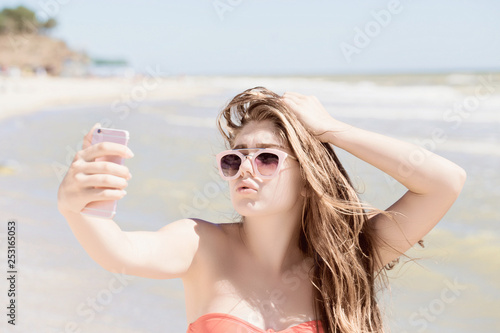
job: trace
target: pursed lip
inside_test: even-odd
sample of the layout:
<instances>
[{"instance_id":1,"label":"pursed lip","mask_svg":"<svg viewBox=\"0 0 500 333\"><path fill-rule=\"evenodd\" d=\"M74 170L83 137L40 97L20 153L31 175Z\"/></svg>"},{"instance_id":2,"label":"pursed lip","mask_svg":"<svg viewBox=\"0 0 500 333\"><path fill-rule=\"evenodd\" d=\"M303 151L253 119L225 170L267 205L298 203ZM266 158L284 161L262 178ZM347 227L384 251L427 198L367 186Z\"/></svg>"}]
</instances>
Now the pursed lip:
<instances>
[{"instance_id":1,"label":"pursed lip","mask_svg":"<svg viewBox=\"0 0 500 333\"><path fill-rule=\"evenodd\" d=\"M236 188L236 191L239 191L247 189L258 191L258 187L252 182L247 180L243 180L238 183L237 184L235 188Z\"/></svg>"}]
</instances>

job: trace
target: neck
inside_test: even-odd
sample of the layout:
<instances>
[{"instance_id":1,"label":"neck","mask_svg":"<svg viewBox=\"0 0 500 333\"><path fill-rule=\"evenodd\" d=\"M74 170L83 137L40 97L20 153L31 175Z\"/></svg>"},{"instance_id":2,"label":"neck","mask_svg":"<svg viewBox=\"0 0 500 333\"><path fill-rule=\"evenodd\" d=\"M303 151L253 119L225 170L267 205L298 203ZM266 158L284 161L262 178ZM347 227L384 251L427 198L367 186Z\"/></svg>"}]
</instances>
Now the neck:
<instances>
[{"instance_id":1,"label":"neck","mask_svg":"<svg viewBox=\"0 0 500 333\"><path fill-rule=\"evenodd\" d=\"M291 266L304 258L299 247L299 237L301 225L301 214L302 205L298 205L293 211L274 215L245 217L242 226L242 239L248 250L249 254L259 269L264 270L267 274L278 275L285 271Z\"/></svg>"}]
</instances>

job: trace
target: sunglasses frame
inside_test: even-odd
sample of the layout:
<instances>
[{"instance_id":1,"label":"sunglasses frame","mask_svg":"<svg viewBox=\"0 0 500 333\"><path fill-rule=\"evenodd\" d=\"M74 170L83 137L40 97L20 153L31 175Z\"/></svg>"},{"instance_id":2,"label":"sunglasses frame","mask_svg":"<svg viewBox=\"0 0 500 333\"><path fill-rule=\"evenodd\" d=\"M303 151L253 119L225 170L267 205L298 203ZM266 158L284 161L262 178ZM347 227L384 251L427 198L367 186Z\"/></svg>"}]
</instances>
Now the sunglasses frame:
<instances>
[{"instance_id":1,"label":"sunglasses frame","mask_svg":"<svg viewBox=\"0 0 500 333\"><path fill-rule=\"evenodd\" d=\"M292 156L285 152L277 149L269 148L242 148L240 149L227 150L221 152L216 155L218 169L221 177L225 180L230 180L238 178L241 174L241 166L247 158L250 158L254 172L257 175L263 179L270 179L275 177L279 172L283 163L287 157L297 160L294 156ZM258 169L256 162L256 157L263 153L270 153L274 154L278 156L278 164L273 174L268 176L262 175ZM234 154L240 157L242 161L239 168L237 172L234 176L225 176L222 170L221 165L221 161L224 156ZM244 150L248 151L253 150L257 150L257 152L245 155L239 151Z\"/></svg>"}]
</instances>

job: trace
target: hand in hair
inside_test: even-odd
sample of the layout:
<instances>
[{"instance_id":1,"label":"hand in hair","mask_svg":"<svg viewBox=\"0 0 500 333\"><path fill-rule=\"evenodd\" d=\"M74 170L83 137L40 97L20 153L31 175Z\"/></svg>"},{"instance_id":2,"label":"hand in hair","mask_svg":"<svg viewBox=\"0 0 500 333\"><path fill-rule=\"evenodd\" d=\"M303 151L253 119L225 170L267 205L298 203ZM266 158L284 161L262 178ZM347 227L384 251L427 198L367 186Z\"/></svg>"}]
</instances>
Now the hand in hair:
<instances>
[{"instance_id":1,"label":"hand in hair","mask_svg":"<svg viewBox=\"0 0 500 333\"><path fill-rule=\"evenodd\" d=\"M327 111L318 99L314 96L307 96L293 92L286 92L282 97L283 100L304 126L309 131L322 142L328 142L326 134L330 132L344 131L352 127L333 118Z\"/></svg>"}]
</instances>

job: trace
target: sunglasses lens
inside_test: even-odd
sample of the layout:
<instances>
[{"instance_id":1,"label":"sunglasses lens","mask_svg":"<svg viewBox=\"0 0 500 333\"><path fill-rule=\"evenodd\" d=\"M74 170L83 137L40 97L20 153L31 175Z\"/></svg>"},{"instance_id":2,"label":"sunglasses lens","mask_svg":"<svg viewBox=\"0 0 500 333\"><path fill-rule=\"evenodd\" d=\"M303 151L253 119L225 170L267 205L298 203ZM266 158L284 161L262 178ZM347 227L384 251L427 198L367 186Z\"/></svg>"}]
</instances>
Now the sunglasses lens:
<instances>
[{"instance_id":1,"label":"sunglasses lens","mask_svg":"<svg viewBox=\"0 0 500 333\"><path fill-rule=\"evenodd\" d=\"M238 155L234 154L229 154L222 157L220 163L220 167L224 176L229 177L235 176L240 167L241 163L241 159Z\"/></svg>"},{"instance_id":2,"label":"sunglasses lens","mask_svg":"<svg viewBox=\"0 0 500 333\"><path fill-rule=\"evenodd\" d=\"M264 176L270 176L274 174L278 166L279 162L279 158L276 154L272 153L262 153L257 156L255 161L260 174Z\"/></svg>"}]
</instances>

